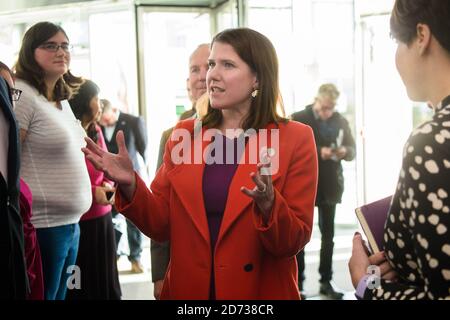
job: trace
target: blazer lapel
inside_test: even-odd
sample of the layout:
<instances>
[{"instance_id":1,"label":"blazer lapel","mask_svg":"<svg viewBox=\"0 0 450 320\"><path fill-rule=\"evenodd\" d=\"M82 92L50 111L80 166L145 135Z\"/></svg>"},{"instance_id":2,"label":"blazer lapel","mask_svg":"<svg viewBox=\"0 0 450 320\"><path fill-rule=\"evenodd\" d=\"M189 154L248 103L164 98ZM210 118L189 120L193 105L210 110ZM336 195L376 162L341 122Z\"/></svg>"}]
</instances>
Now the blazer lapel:
<instances>
[{"instance_id":1,"label":"blazer lapel","mask_svg":"<svg viewBox=\"0 0 450 320\"><path fill-rule=\"evenodd\" d=\"M205 129L203 127L202 134L195 135L194 140L190 142L191 150L195 150L195 145L201 146L201 163L197 164L182 164L177 166L168 173L168 177L178 197L205 241L210 245L210 237L206 213L204 204L203 189L203 174L205 167L203 155L210 142L202 140ZM244 186L252 190L255 186L250 176L250 172L255 172L259 158L259 150L257 157L257 162L249 163L250 146L253 146L259 142L258 150L265 145L264 141L258 141L258 136L253 134L246 145L245 150L241 157L241 164L238 167L230 185L226 205L222 222L219 233L218 242L219 242L239 216L248 206L252 204L252 199L241 192L240 188ZM272 177L273 185L282 176L278 170ZM279 164L279 151L277 150L275 155ZM272 147L269 134L269 138L268 147ZM193 160L195 151L190 155ZM268 126L267 129L272 129L274 126ZM242 159L246 155L246 162Z\"/></svg>"},{"instance_id":2,"label":"blazer lapel","mask_svg":"<svg viewBox=\"0 0 450 320\"><path fill-rule=\"evenodd\" d=\"M187 164L183 164L179 165L169 172L168 176L177 195L186 210L190 216L194 224L206 242L210 245L210 238L209 231L204 204L203 189L203 174L205 166L205 162L203 160L203 152L209 143L202 141L203 131L201 135L196 135L190 145L192 151L193 149L191 160L194 159L195 147L196 145L201 146L201 163Z\"/></svg>"},{"instance_id":3,"label":"blazer lapel","mask_svg":"<svg viewBox=\"0 0 450 320\"><path fill-rule=\"evenodd\" d=\"M266 139L258 139L258 135L256 134L251 135L241 158L241 163L238 167L230 185L225 211L219 233L218 244L232 225L235 220L242 214L247 207L253 203L253 199L243 193L240 189L244 186L251 190L256 186L250 176L251 171L256 173L257 165L260 161L260 151L262 147L272 147L270 139L270 129L274 128L273 124L265 128L268 130L268 144ZM257 163L249 163L249 155L251 146L255 146L257 143L258 147ZM275 187L275 182L281 175L278 169L272 177L272 182ZM279 164L279 153L277 149L275 156ZM248 160L244 161L242 159L246 155Z\"/></svg>"}]
</instances>

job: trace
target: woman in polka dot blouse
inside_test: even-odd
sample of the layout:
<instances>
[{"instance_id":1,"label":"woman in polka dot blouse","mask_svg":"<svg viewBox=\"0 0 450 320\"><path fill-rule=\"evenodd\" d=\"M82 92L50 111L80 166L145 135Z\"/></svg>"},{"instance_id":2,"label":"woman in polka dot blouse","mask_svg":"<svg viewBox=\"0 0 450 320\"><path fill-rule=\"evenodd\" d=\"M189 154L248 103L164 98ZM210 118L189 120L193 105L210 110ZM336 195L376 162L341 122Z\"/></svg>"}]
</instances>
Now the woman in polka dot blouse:
<instances>
[{"instance_id":1,"label":"woman in polka dot blouse","mask_svg":"<svg viewBox=\"0 0 450 320\"><path fill-rule=\"evenodd\" d=\"M384 238L384 251L368 257L359 234L355 235L353 242L353 252L349 264L352 281L358 298L375 299L450 299L450 31L450 0L396 0L391 18L391 34L397 41L396 65L411 100L429 102L433 107L435 113L432 119L420 126L412 132L404 148L402 168L386 224ZM370 265L377 265L381 274L381 280L370 277L366 274Z\"/></svg>"}]
</instances>

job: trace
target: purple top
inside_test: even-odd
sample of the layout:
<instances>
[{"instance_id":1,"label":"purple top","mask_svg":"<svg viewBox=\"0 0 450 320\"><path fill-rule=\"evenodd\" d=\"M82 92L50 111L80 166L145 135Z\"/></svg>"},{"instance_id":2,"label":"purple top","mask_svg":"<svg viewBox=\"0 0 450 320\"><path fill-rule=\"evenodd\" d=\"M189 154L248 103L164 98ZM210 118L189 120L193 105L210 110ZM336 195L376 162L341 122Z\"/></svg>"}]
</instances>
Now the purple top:
<instances>
[{"instance_id":1,"label":"purple top","mask_svg":"<svg viewBox=\"0 0 450 320\"><path fill-rule=\"evenodd\" d=\"M210 284L210 300L215 300L214 258L215 245L219 234L220 227L225 209L230 184L237 168L241 154L235 154L234 161L226 161L226 154L232 150L237 150L238 138L230 139L222 135L215 135L216 139L223 139L223 163L217 163L207 164L212 162L211 158L220 159L220 155L216 156L214 150L211 153L204 170L203 177L203 190L204 204L208 223L212 255L212 268Z\"/></svg>"}]
</instances>

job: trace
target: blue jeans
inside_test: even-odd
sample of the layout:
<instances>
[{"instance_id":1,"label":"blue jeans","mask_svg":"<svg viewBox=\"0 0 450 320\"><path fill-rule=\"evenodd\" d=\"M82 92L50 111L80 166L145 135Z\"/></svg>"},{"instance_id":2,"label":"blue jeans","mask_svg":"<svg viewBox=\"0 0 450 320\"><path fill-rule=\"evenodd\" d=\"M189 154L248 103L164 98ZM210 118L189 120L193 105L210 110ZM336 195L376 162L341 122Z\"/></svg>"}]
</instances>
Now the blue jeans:
<instances>
[{"instance_id":1,"label":"blue jeans","mask_svg":"<svg viewBox=\"0 0 450 320\"><path fill-rule=\"evenodd\" d=\"M40 228L36 229L41 253L44 281L44 294L46 300L64 300L66 295L67 287L67 280L71 274L66 272L68 267L76 264L80 234L80 229L78 223L61 226L46 228Z\"/></svg>"},{"instance_id":2,"label":"blue jeans","mask_svg":"<svg viewBox=\"0 0 450 320\"><path fill-rule=\"evenodd\" d=\"M142 235L140 230L128 219L127 220L127 231L128 241L130 252L129 257L128 257L131 262L135 261L139 262L141 257L142 247Z\"/></svg>"}]
</instances>

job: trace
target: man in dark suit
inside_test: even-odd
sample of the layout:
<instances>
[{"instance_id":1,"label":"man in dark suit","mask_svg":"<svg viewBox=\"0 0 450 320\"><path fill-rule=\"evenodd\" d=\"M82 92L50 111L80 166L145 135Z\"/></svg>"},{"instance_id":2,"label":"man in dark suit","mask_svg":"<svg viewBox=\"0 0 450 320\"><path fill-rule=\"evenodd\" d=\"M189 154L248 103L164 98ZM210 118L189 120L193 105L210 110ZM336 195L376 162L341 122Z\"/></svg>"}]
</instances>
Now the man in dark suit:
<instances>
[{"instance_id":1,"label":"man in dark suit","mask_svg":"<svg viewBox=\"0 0 450 320\"><path fill-rule=\"evenodd\" d=\"M115 138L118 131L123 130L126 146L134 168L138 173L146 170L145 165L147 141L147 136L145 126L143 119L120 111L117 105L112 105L107 99L102 99L103 111L101 119L102 130L105 138L106 145L109 151L113 153L118 153L118 146ZM140 231L132 222L127 219L127 229L128 241L130 252L128 258L132 266L132 272L136 273L140 273L144 272L140 259L142 251L142 235ZM116 245L120 242L121 233L116 232ZM113 210L113 216L117 215L114 208Z\"/></svg>"},{"instance_id":2,"label":"man in dark suit","mask_svg":"<svg viewBox=\"0 0 450 320\"><path fill-rule=\"evenodd\" d=\"M18 129L12 109L12 97L11 93L12 83L9 85L1 75L0 77L0 191L0 299L25 299L29 291L24 252L24 242L23 225L19 210L19 182L20 154Z\"/></svg>"},{"instance_id":3,"label":"man in dark suit","mask_svg":"<svg viewBox=\"0 0 450 320\"><path fill-rule=\"evenodd\" d=\"M343 294L332 284L332 260L334 244L334 223L336 204L340 203L344 188L344 180L341 160L352 161L355 156L355 143L347 120L335 110L336 101L339 96L339 92L333 84L323 84L319 89L314 104L308 106L302 111L292 114L292 120L298 121L310 126L314 133L319 159L319 177L316 201L319 215L319 226L321 233L321 244L319 272L321 276L320 283L320 293L332 299L343 299ZM305 263L303 249L297 256L299 271L299 287L303 296L304 294L303 287Z\"/></svg>"}]
</instances>

